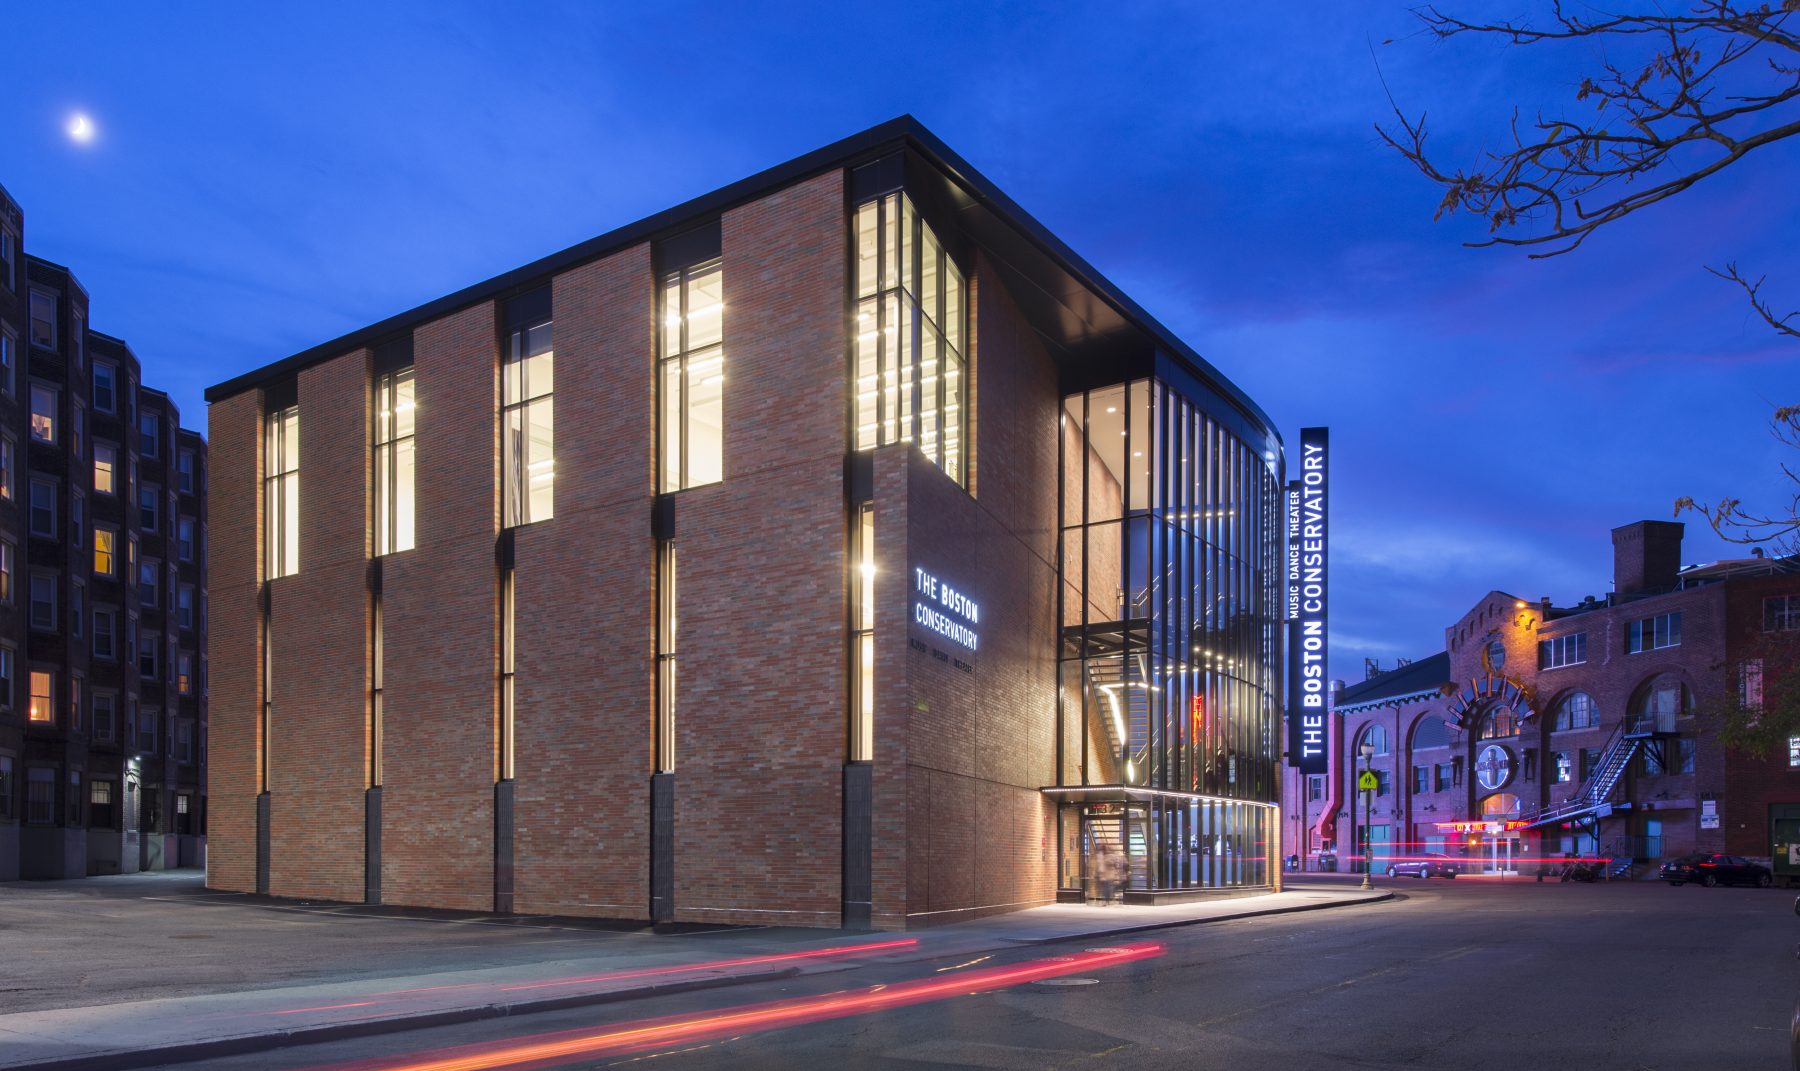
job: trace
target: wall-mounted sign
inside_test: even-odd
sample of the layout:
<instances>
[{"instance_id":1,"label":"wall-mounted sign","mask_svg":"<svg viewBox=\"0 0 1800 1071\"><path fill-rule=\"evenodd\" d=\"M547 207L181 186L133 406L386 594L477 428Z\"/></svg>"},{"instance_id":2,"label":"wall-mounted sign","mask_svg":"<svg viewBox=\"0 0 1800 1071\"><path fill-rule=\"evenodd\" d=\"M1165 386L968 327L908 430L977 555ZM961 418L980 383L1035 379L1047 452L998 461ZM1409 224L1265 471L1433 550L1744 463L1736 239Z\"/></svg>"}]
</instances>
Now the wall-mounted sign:
<instances>
[{"instance_id":1,"label":"wall-mounted sign","mask_svg":"<svg viewBox=\"0 0 1800 1071\"><path fill-rule=\"evenodd\" d=\"M979 605L969 595L921 568L913 569L915 581L913 608L914 622L972 652L978 648Z\"/></svg>"},{"instance_id":2,"label":"wall-mounted sign","mask_svg":"<svg viewBox=\"0 0 1800 1071\"><path fill-rule=\"evenodd\" d=\"M1701 800L1700 828L1704 830L1721 828L1717 800L1712 800Z\"/></svg>"},{"instance_id":3,"label":"wall-mounted sign","mask_svg":"<svg viewBox=\"0 0 1800 1071\"><path fill-rule=\"evenodd\" d=\"M1328 654L1327 632L1328 540L1328 433L1326 428L1301 429L1300 479L1290 486L1288 502L1289 538L1288 577L1290 614L1289 679L1287 702L1289 763L1305 774L1327 773L1326 717L1330 698L1327 680Z\"/></svg>"},{"instance_id":4,"label":"wall-mounted sign","mask_svg":"<svg viewBox=\"0 0 1800 1071\"><path fill-rule=\"evenodd\" d=\"M1480 750L1474 768L1478 784L1484 789L1492 791L1501 788L1509 781L1512 771L1512 758L1510 752L1499 744L1488 744Z\"/></svg>"}]
</instances>

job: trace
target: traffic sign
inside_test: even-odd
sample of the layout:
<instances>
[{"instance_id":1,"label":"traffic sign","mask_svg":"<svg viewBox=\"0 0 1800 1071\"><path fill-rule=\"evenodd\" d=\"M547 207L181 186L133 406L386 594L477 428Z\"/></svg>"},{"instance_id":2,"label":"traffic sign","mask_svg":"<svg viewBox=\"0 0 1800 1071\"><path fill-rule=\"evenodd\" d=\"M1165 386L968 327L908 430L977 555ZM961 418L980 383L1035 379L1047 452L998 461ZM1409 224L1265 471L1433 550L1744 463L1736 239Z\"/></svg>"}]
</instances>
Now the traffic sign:
<instances>
[{"instance_id":1,"label":"traffic sign","mask_svg":"<svg viewBox=\"0 0 1800 1071\"><path fill-rule=\"evenodd\" d=\"M1357 788L1362 791L1376 791L1379 786L1379 779L1373 771L1365 769L1359 776L1357 782Z\"/></svg>"}]
</instances>

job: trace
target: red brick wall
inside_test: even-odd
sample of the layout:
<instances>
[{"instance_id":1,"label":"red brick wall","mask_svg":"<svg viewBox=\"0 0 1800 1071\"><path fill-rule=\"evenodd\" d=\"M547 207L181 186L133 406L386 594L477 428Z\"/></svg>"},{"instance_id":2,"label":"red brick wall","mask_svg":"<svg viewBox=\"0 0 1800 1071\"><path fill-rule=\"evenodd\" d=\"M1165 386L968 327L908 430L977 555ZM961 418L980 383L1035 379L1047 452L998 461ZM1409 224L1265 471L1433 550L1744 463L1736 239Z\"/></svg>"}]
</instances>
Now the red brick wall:
<instances>
[{"instance_id":1,"label":"red brick wall","mask_svg":"<svg viewBox=\"0 0 1800 1071\"><path fill-rule=\"evenodd\" d=\"M385 696L382 886L385 903L485 910L493 906L493 803L496 774L497 678L497 575L494 546L498 530L497 361L493 305L489 302L423 325L414 334L417 401L417 548L384 560Z\"/></svg>"},{"instance_id":2,"label":"red brick wall","mask_svg":"<svg viewBox=\"0 0 1800 1071\"><path fill-rule=\"evenodd\" d=\"M1726 778L1719 799L1725 852L1761 857L1771 854L1770 804L1800 804L1800 768L1790 767L1785 747L1765 756L1734 754L1725 757ZM1763 661L1765 699L1773 702L1784 671L1792 688L1800 668L1800 633L1763 633L1763 600L1766 596L1800 594L1800 576L1791 574L1742 579L1731 584L1727 594L1729 658L1715 673L1718 688L1736 688L1736 665L1748 657Z\"/></svg>"},{"instance_id":3,"label":"red brick wall","mask_svg":"<svg viewBox=\"0 0 1800 1071\"><path fill-rule=\"evenodd\" d=\"M345 901L363 900L365 799L369 765L366 567L368 558L369 398L368 352L361 349L308 368L299 375L300 455L300 571L272 581L270 640L273 657L273 699L270 732L270 894Z\"/></svg>"},{"instance_id":4,"label":"red brick wall","mask_svg":"<svg viewBox=\"0 0 1800 1071\"><path fill-rule=\"evenodd\" d=\"M553 521L519 529L516 536L515 911L632 918L648 916L648 794L653 703L654 547L651 530L654 304L652 268L647 244L558 276L554 285L557 480Z\"/></svg>"},{"instance_id":5,"label":"red brick wall","mask_svg":"<svg viewBox=\"0 0 1800 1071\"><path fill-rule=\"evenodd\" d=\"M980 497L972 499L919 455L897 447L877 455L878 634L875 917L877 925L928 925L1054 899L1055 809L1037 789L1054 783L1057 419L1060 402L1056 369L999 283L979 264L974 279L977 398L983 478ZM980 604L979 648L974 654L912 623L912 569L916 565L967 592ZM957 658L974 666L971 673L955 666Z\"/></svg>"},{"instance_id":6,"label":"red brick wall","mask_svg":"<svg viewBox=\"0 0 1800 1071\"><path fill-rule=\"evenodd\" d=\"M262 393L250 390L213 404L207 413L210 442L208 534L210 563L208 655L210 682L207 884L213 888L253 892L256 887L256 802L260 756L258 725L261 698L259 581L262 558L260 514Z\"/></svg>"},{"instance_id":7,"label":"red brick wall","mask_svg":"<svg viewBox=\"0 0 1800 1071\"><path fill-rule=\"evenodd\" d=\"M846 438L847 223L841 173L831 172L726 213L722 222L726 355L724 483L681 493L677 507L680 686L676 734L675 911L679 920L837 925L841 912L842 767L846 756L846 524L842 477Z\"/></svg>"}]
</instances>

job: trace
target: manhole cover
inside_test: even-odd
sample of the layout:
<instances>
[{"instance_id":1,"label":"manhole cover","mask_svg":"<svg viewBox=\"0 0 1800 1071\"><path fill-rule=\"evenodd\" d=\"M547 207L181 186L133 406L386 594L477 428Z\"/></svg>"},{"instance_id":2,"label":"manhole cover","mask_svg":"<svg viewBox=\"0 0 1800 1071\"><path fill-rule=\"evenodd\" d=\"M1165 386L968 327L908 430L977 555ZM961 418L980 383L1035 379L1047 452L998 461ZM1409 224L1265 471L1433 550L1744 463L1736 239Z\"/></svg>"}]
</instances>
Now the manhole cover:
<instances>
[{"instance_id":1,"label":"manhole cover","mask_svg":"<svg viewBox=\"0 0 1800 1071\"><path fill-rule=\"evenodd\" d=\"M1039 980L1033 984L1042 986L1061 987L1084 986L1098 984L1098 979L1092 978L1058 978L1054 979Z\"/></svg>"}]
</instances>

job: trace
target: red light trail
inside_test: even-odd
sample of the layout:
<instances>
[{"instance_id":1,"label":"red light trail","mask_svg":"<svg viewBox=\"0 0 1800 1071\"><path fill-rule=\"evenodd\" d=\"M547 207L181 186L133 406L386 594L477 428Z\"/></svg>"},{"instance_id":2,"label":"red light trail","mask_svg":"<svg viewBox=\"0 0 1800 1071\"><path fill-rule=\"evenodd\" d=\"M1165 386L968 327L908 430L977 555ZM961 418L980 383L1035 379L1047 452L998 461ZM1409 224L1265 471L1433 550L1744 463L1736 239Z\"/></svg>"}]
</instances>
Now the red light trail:
<instances>
[{"instance_id":1,"label":"red light trail","mask_svg":"<svg viewBox=\"0 0 1800 1071\"><path fill-rule=\"evenodd\" d=\"M574 1030L373 1061L337 1065L319 1071L485 1071L526 1066L547 1066L572 1060L689 1043L712 1038L787 1027L870 1013L1082 972L1103 969L1163 955L1162 944L1138 943L1090 950L1083 953L976 970L943 978L929 978L693 1014L627 1022L600 1031Z\"/></svg>"}]
</instances>

